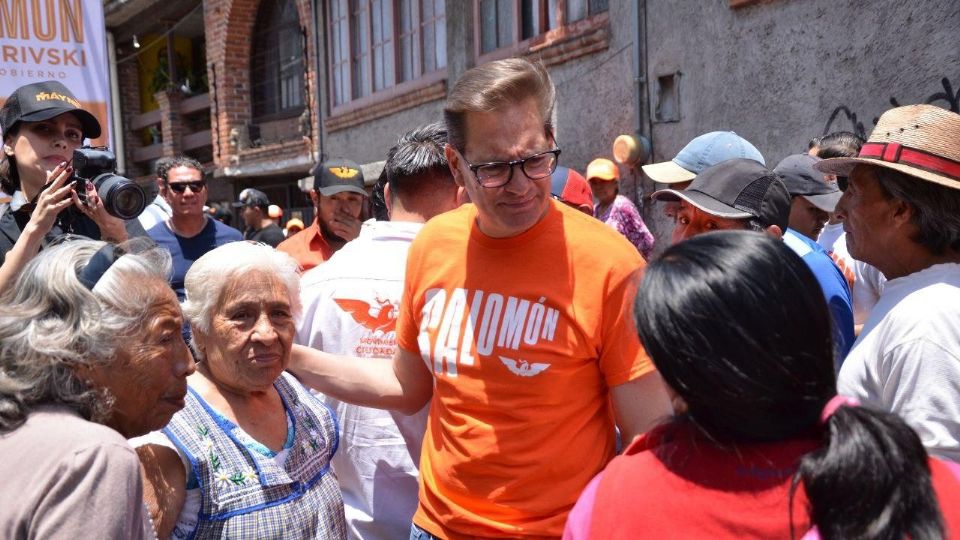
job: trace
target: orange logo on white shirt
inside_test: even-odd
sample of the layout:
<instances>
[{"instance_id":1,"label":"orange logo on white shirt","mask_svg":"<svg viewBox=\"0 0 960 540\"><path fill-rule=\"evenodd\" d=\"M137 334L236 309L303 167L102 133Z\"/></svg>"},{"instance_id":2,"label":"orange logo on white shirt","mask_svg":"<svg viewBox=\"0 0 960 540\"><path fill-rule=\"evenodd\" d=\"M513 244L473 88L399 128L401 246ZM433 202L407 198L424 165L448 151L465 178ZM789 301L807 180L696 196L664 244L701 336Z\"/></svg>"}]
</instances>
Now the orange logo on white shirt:
<instances>
[{"instance_id":1,"label":"orange logo on white shirt","mask_svg":"<svg viewBox=\"0 0 960 540\"><path fill-rule=\"evenodd\" d=\"M376 309L376 314L371 314L374 310L369 303L360 300L350 299L334 299L334 301L341 309L350 314L354 321L371 331L392 332L396 330L397 306L388 300L383 300L376 298L379 305Z\"/></svg>"}]
</instances>

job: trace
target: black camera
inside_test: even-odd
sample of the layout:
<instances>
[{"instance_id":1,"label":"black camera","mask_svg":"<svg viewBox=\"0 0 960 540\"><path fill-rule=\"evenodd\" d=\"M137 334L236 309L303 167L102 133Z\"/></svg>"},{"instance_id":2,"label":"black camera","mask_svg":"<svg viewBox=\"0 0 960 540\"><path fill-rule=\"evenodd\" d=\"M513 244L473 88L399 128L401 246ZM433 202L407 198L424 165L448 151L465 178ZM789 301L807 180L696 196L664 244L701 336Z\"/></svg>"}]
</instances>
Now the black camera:
<instances>
[{"instance_id":1,"label":"black camera","mask_svg":"<svg viewBox=\"0 0 960 540\"><path fill-rule=\"evenodd\" d=\"M85 201L87 180L92 182L108 213L118 218L127 220L136 218L143 212L147 203L147 195L142 187L129 179L116 174L116 156L106 147L85 147L74 150L72 164L74 171L72 179L78 196Z\"/></svg>"}]
</instances>

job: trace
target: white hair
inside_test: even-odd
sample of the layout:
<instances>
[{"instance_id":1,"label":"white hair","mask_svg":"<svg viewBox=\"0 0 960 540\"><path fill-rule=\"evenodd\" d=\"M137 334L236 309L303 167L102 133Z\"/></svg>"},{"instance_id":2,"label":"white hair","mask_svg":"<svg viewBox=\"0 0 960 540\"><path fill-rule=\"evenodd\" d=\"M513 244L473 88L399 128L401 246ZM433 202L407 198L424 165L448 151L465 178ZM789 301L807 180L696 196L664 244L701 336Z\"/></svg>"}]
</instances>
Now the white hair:
<instances>
[{"instance_id":1,"label":"white hair","mask_svg":"<svg viewBox=\"0 0 960 540\"><path fill-rule=\"evenodd\" d=\"M226 287L233 279L255 271L264 272L278 278L286 287L292 312L295 318L299 317L301 308L299 291L300 287L299 264L289 255L264 244L247 241L239 241L226 244L209 251L194 262L185 277L185 299L181 306L185 318L193 328L208 334L215 310L221 301Z\"/></svg>"},{"instance_id":2,"label":"white hair","mask_svg":"<svg viewBox=\"0 0 960 540\"><path fill-rule=\"evenodd\" d=\"M33 407L43 404L62 404L72 407L87 419L103 420L111 402L76 376L75 368L79 366L103 366L115 361L117 348L137 334L143 323L145 312L159 299L154 288L144 286L148 280L167 281L171 267L170 254L149 242L133 241L115 247L117 258L90 291L78 278L78 273L106 243L87 239L68 241L43 251L28 264L0 303L0 433L20 426Z\"/></svg>"}]
</instances>

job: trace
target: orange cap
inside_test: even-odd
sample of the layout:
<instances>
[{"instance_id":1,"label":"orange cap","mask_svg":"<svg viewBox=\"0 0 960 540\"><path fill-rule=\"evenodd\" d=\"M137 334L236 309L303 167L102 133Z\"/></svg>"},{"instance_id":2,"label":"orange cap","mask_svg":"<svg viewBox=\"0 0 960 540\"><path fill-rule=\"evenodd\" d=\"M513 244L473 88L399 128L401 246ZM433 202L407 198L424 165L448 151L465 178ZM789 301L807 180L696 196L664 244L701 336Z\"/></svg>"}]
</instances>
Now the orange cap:
<instances>
[{"instance_id":1,"label":"orange cap","mask_svg":"<svg viewBox=\"0 0 960 540\"><path fill-rule=\"evenodd\" d=\"M597 158L590 162L587 168L586 175L586 180L596 179L606 181L618 180L620 176L619 170L616 164L611 160L603 158Z\"/></svg>"}]
</instances>

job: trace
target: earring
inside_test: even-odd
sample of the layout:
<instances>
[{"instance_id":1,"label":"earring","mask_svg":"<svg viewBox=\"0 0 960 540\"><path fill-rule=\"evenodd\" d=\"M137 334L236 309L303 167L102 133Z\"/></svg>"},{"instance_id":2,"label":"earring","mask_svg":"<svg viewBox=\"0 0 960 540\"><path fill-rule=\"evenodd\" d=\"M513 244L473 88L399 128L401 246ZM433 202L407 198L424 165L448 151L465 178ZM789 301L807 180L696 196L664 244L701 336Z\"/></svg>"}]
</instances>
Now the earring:
<instances>
[{"instance_id":1,"label":"earring","mask_svg":"<svg viewBox=\"0 0 960 540\"><path fill-rule=\"evenodd\" d=\"M14 151L12 147L8 145L4 144L3 148L4 152L7 156L12 156L14 155Z\"/></svg>"}]
</instances>

